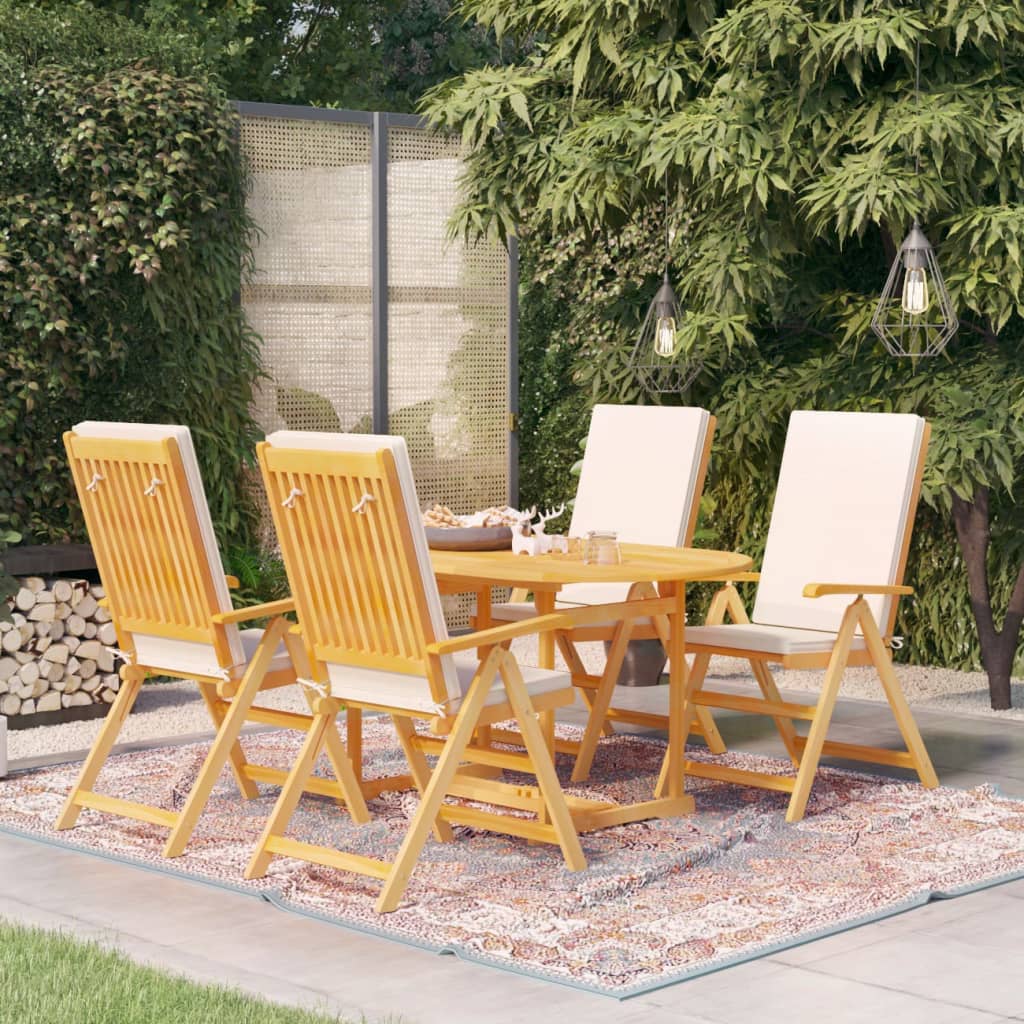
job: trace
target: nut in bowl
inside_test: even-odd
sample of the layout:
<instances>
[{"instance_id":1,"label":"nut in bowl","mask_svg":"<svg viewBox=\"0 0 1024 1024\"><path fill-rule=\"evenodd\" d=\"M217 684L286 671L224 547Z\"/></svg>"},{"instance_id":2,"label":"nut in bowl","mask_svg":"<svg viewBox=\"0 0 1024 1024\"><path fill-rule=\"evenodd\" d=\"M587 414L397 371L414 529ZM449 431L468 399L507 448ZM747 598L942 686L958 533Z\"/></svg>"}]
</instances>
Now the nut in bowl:
<instances>
[{"instance_id":1,"label":"nut in bowl","mask_svg":"<svg viewBox=\"0 0 1024 1024\"><path fill-rule=\"evenodd\" d=\"M512 524L518 521L520 514L515 510L508 507L493 507L468 515L458 515L445 505L436 504L423 512L423 523L429 547L438 550L502 550L512 547Z\"/></svg>"}]
</instances>

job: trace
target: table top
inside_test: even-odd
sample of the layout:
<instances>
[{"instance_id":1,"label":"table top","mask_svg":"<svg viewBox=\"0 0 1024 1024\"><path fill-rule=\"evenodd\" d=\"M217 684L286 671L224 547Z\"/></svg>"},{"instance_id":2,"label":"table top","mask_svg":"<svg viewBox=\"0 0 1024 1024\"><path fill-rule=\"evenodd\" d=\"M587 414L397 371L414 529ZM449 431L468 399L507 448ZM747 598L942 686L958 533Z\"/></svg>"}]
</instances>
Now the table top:
<instances>
[{"instance_id":1,"label":"table top","mask_svg":"<svg viewBox=\"0 0 1024 1024\"><path fill-rule=\"evenodd\" d=\"M536 556L514 554L509 550L484 552L431 551L433 567L439 580L451 582L486 581L491 584L536 589L554 589L567 583L648 582L674 582L712 579L749 570L752 566L751 558L738 553L705 549L629 544L621 544L622 562L617 565L586 564L581 559L554 553Z\"/></svg>"}]
</instances>

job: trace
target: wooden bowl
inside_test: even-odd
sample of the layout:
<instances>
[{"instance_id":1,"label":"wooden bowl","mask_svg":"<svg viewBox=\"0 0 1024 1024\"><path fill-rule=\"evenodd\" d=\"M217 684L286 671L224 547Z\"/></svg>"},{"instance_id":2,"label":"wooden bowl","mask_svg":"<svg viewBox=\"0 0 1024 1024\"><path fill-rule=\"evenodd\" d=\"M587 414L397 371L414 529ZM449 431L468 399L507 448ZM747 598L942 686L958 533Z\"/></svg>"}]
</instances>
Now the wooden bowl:
<instances>
[{"instance_id":1,"label":"wooden bowl","mask_svg":"<svg viewBox=\"0 0 1024 1024\"><path fill-rule=\"evenodd\" d=\"M448 528L424 527L429 547L436 550L479 551L510 549L512 545L512 532L510 527L504 526L495 527L460 527Z\"/></svg>"}]
</instances>

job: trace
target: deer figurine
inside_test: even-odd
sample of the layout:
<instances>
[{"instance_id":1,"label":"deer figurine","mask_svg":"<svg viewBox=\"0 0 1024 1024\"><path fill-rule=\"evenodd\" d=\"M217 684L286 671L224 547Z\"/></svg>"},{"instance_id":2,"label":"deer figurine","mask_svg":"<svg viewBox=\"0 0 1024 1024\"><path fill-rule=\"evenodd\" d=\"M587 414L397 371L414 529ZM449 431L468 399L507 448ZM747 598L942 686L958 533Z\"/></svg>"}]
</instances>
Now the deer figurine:
<instances>
[{"instance_id":1,"label":"deer figurine","mask_svg":"<svg viewBox=\"0 0 1024 1024\"><path fill-rule=\"evenodd\" d=\"M564 502L557 510L548 510L540 514L538 524L532 525L532 519L537 513L536 505L524 513L513 528L513 552L517 554L538 555L552 551L552 538L545 534L545 522L560 516L565 510Z\"/></svg>"}]
</instances>

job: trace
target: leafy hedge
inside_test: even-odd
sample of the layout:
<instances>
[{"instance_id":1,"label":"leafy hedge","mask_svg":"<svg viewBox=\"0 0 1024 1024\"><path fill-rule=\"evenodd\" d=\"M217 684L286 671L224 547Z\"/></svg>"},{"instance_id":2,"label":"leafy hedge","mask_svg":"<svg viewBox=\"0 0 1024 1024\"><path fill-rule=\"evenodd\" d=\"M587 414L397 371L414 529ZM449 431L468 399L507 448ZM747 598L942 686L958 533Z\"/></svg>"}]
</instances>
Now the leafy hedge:
<instances>
[{"instance_id":1,"label":"leafy hedge","mask_svg":"<svg viewBox=\"0 0 1024 1024\"><path fill-rule=\"evenodd\" d=\"M186 38L152 34L119 17L77 5L29 5L13 0L0 0L0 376L0 462L9 469L0 476L0 529L9 528L36 542L76 539L83 531L61 445L61 433L79 419L92 418L187 423L193 430L215 524L222 539L245 534L248 514L240 474L257 435L248 407L259 371L258 347L237 302L240 276L249 264L252 228L245 211L246 173L238 155L235 122L222 92L203 69Z\"/></svg>"}]
</instances>

